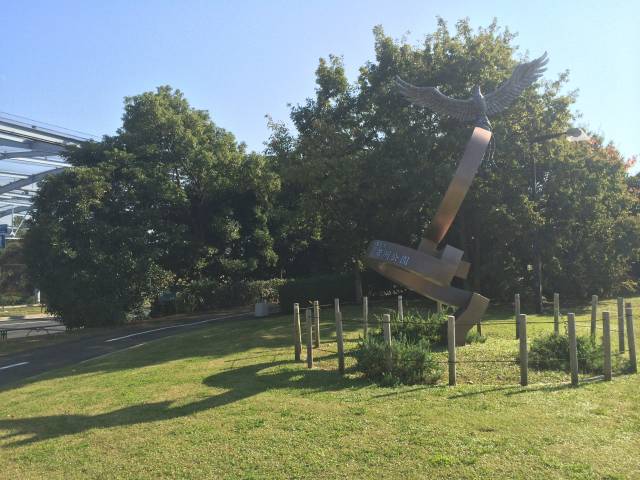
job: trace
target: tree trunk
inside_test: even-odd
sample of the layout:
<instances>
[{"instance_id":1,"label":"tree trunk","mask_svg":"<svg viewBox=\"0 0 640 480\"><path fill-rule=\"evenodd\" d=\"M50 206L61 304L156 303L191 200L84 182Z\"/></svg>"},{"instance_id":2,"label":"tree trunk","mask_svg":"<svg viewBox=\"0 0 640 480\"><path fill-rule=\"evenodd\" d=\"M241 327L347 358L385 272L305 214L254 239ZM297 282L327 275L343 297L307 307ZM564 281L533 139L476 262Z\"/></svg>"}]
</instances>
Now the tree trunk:
<instances>
[{"instance_id":1,"label":"tree trunk","mask_svg":"<svg viewBox=\"0 0 640 480\"><path fill-rule=\"evenodd\" d=\"M357 304L362 302L363 295L362 276L359 267L356 262L354 269L355 283L355 295Z\"/></svg>"}]
</instances>

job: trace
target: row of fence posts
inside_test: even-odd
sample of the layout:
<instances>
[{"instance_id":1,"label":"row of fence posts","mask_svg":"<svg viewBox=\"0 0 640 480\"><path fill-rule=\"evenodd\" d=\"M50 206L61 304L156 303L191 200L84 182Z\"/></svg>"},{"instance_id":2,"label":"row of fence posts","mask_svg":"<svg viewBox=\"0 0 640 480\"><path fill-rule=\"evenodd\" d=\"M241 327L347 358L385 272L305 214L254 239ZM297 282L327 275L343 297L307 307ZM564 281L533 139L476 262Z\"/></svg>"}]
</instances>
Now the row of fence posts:
<instances>
[{"instance_id":1,"label":"row of fence posts","mask_svg":"<svg viewBox=\"0 0 640 480\"><path fill-rule=\"evenodd\" d=\"M630 366L631 373L637 373L637 359L633 315L631 303L624 304L623 298L617 298L618 315L619 353L625 353L625 325L626 327ZM515 293L514 304L516 322L516 337L519 341L520 384L524 386L528 385L528 365L527 316L521 313L520 295ZM311 308L305 308L306 345L307 349L306 359L308 368L314 368L313 347L320 348L320 306L318 301L314 301ZM577 338L575 313L567 313L569 349L571 384L577 387L579 380L578 374L579 368L577 350ZM602 311L603 331L604 379L608 381L612 380L612 361L610 312ZM448 375L449 385L456 386L456 354L455 337L456 319L451 314L447 319L448 361ZM343 325L339 299L337 297L334 301L334 312L336 327L336 336L339 372L345 374ZM295 361L301 362L302 338L300 319L300 306L295 302L293 307L294 327L294 349ZM391 347L391 316L385 313L382 317L383 338L386 345ZM590 334L595 337L597 325L597 310L598 298L595 294L592 298L591 321ZM560 317L559 294L554 293L554 333L559 334ZM368 297L364 296L362 305L364 339L368 334ZM398 319L402 321L404 317L403 300L402 296L398 296ZM389 348L388 367L391 368L390 348ZM442 312L442 305L438 303L438 312ZM478 332L481 334L481 325L477 324Z\"/></svg>"},{"instance_id":2,"label":"row of fence posts","mask_svg":"<svg viewBox=\"0 0 640 480\"><path fill-rule=\"evenodd\" d=\"M617 297L617 325L619 352L624 354L625 350L625 310L632 307L630 302L625 303L623 297ZM596 338L597 328L598 296L593 294L591 304L591 313L590 336ZM560 329L560 302L558 293L554 293L553 307L554 317L554 333L559 335ZM515 294L514 299L514 310L516 322L516 339L520 338L518 318L521 312L520 294ZM627 338L629 336L627 331Z\"/></svg>"},{"instance_id":3,"label":"row of fence posts","mask_svg":"<svg viewBox=\"0 0 640 480\"><path fill-rule=\"evenodd\" d=\"M314 362L313 348L320 348L320 306L318 301L314 301L312 308L305 308L306 346L307 353L306 358L308 368L313 368ZM344 354L344 339L342 321L342 316L339 299L335 298L334 301L338 363L340 373L344 374L345 367ZM302 339L300 317L300 307L298 303L294 303L293 308L294 324L293 328L295 361L300 362L302 350ZM364 334L366 338L368 327L368 306L367 297L364 297L363 305L364 327Z\"/></svg>"}]
</instances>

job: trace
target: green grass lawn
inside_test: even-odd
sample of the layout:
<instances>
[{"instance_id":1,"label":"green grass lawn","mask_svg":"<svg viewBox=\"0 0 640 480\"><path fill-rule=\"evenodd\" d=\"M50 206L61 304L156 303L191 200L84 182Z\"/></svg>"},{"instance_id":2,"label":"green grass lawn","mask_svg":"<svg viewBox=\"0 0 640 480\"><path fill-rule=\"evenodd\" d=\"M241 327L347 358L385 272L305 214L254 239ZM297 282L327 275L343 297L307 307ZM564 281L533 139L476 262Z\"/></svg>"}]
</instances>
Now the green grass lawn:
<instances>
[{"instance_id":1,"label":"green grass lawn","mask_svg":"<svg viewBox=\"0 0 640 480\"><path fill-rule=\"evenodd\" d=\"M584 381L579 388L568 388L566 373L530 372L530 387L518 387L518 365L507 363L475 363L471 360L513 360L518 348L513 325L484 326L487 342L459 348L459 387L446 387L446 376L438 386L382 388L365 381L350 368L354 361L347 359L347 376L337 374L332 313L323 311L322 346L314 370L293 362L290 316L212 325L208 328L154 342L30 380L0 392L0 478L15 479L48 478L447 478L640 478L640 375L617 375L612 382ZM346 321L359 317L359 307L343 307L348 349L353 348L360 331L358 323ZM531 337L552 330L548 317L529 316ZM495 309L486 320L506 320L512 315L507 310ZM589 319L588 311L581 308L579 320ZM640 313L640 299L635 298L635 311ZM437 352L443 361L447 352Z\"/></svg>"},{"instance_id":2,"label":"green grass lawn","mask_svg":"<svg viewBox=\"0 0 640 480\"><path fill-rule=\"evenodd\" d=\"M25 315L42 314L46 315L46 311L42 307L34 305L30 305L28 306L19 306L15 307L11 306L0 306L0 317L20 317Z\"/></svg>"}]
</instances>

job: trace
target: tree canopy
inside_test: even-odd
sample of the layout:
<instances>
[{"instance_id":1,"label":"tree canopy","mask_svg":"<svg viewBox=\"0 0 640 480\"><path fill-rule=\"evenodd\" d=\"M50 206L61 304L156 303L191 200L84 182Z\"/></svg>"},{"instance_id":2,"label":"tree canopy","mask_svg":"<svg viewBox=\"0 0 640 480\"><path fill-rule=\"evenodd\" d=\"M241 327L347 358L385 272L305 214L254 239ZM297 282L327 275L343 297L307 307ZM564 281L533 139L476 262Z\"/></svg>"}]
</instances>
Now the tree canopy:
<instances>
[{"instance_id":1,"label":"tree canopy","mask_svg":"<svg viewBox=\"0 0 640 480\"><path fill-rule=\"evenodd\" d=\"M297 198L287 202L298 210L291 218L306 220L307 236L329 261L325 265L338 270L361 267L360 260L370 239L378 238L416 246L426 222L431 219L449 183L470 133L470 127L411 104L401 97L394 84L396 74L417 85L434 85L452 97L466 98L477 83L488 93L498 86L524 58L518 58L513 34L494 23L474 32L466 20L458 22L453 33L441 19L437 30L416 47L386 36L381 26L374 29L376 59L362 66L356 82L348 82L341 57L321 58L316 73L316 96L290 109L294 131L274 122L268 150L282 178L282 194ZM569 77L565 72L559 78L530 87L508 111L492 120L496 142L494 155L486 159L445 242L463 249L472 263L471 287L491 297L507 297L516 289L524 291L532 284L533 238L540 238L547 289L559 288L572 295L608 292L626 278L629 259L638 253L637 220L631 212L637 202L625 187L626 170L622 159L612 146L570 144L561 139L541 144L532 141L540 135L568 130L573 119L570 109L576 94L563 92ZM537 161L537 183L533 186L532 161ZM295 241L299 235L294 228L287 230Z\"/></svg>"},{"instance_id":2,"label":"tree canopy","mask_svg":"<svg viewBox=\"0 0 640 480\"><path fill-rule=\"evenodd\" d=\"M25 238L25 254L31 276L50 302L48 307L72 325L118 323L164 291L207 280L219 285L273 276L298 277L330 272L355 272L360 279L363 252L372 238L416 246L449 184L472 128L409 103L398 93L394 80L397 75L416 85L438 86L444 94L465 99L476 84L488 93L501 84L526 56L519 54L512 33L494 23L474 31L466 19L449 28L443 20L418 46L392 39L379 26L374 29L375 59L362 66L355 81L349 81L341 58L333 55L318 62L315 95L290 109L292 128L270 119L271 135L264 155L249 152L230 133L214 124L206 113L191 107L180 91L165 87L126 99L122 126L114 136L87 143L67 154L74 168L44 181L36 199L31 227ZM526 295L532 286L537 251L541 252L545 292L579 297L595 293L603 295L634 285L628 274L640 251L640 202L638 178L628 176L629 162L596 135L591 143L570 143L561 137L541 143L538 137L566 131L575 119L570 109L577 95L569 91L567 72L531 86L506 112L492 119L495 143L480 170L453 225L444 241L463 250L472 267L467 287L493 298L506 299L516 290Z\"/></svg>"},{"instance_id":3,"label":"tree canopy","mask_svg":"<svg viewBox=\"0 0 640 480\"><path fill-rule=\"evenodd\" d=\"M237 144L232 134L216 126L205 112L191 108L181 93L166 86L126 99L122 126L115 136L89 143L69 152L68 159L75 168L45 180L37 197L32 225L24 241L31 274L49 300L49 308L72 323L113 323L123 321L125 314L139 310L145 299L152 298L168 287L207 277L222 283L267 271L276 262L268 227L268 215L272 193L278 189L278 178L268 170L263 156L247 152L243 144ZM83 303L92 311L84 311L76 305Z\"/></svg>"}]
</instances>

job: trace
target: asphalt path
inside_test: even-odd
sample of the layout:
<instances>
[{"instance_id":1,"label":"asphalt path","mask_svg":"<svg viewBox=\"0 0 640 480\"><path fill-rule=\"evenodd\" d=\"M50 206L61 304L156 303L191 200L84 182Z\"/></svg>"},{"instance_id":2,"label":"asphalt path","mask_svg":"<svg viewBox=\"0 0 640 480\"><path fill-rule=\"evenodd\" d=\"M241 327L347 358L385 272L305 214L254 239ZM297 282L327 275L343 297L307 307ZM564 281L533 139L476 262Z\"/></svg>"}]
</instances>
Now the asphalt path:
<instances>
[{"instance_id":1,"label":"asphalt path","mask_svg":"<svg viewBox=\"0 0 640 480\"><path fill-rule=\"evenodd\" d=\"M57 333L66 331L64 325L52 319L42 318L27 319L23 318L0 320L0 330L7 330L7 339L19 338L28 336L41 335L45 335L49 333Z\"/></svg>"},{"instance_id":2,"label":"asphalt path","mask_svg":"<svg viewBox=\"0 0 640 480\"><path fill-rule=\"evenodd\" d=\"M171 323L149 324L115 329L92 336L83 336L77 339L0 357L0 388L9 386L14 382L47 372L47 371L64 367L111 354L115 352L132 348L148 342L205 327L210 323L253 318L250 312L237 314L213 316L202 320L190 321L179 321Z\"/></svg>"}]
</instances>

